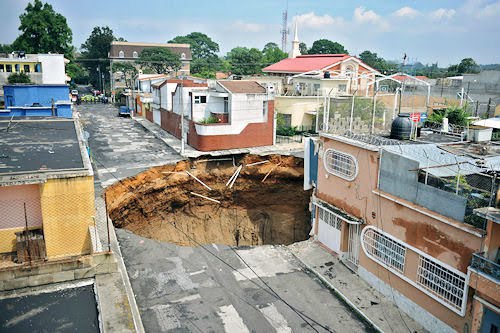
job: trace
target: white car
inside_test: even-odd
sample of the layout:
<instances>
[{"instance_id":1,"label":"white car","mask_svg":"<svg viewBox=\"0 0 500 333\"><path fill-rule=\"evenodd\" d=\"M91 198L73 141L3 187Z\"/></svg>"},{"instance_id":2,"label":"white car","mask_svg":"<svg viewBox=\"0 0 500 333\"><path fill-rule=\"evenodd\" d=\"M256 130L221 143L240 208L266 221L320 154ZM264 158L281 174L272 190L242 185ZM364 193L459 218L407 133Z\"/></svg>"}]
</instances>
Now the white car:
<instances>
[{"instance_id":1,"label":"white car","mask_svg":"<svg viewBox=\"0 0 500 333\"><path fill-rule=\"evenodd\" d=\"M74 95L78 95L79 94L78 90L71 90L71 94Z\"/></svg>"}]
</instances>

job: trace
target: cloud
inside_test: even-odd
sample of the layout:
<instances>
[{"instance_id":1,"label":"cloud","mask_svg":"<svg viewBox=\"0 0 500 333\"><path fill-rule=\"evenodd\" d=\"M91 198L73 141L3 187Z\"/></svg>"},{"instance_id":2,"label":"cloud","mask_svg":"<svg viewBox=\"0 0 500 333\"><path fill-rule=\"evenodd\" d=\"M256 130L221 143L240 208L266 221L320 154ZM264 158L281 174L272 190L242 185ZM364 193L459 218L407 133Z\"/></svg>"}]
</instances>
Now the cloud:
<instances>
[{"instance_id":1,"label":"cloud","mask_svg":"<svg viewBox=\"0 0 500 333\"><path fill-rule=\"evenodd\" d=\"M389 29L389 27L388 23L384 20L383 20L381 16L377 14L372 10L368 10L367 11L365 7L357 7L354 11L354 22L360 24L371 24L376 26L381 30L385 31Z\"/></svg>"},{"instance_id":2,"label":"cloud","mask_svg":"<svg viewBox=\"0 0 500 333\"><path fill-rule=\"evenodd\" d=\"M265 30L265 25L254 23L245 22L241 20L239 20L232 24L234 28L239 30L243 32L250 32L254 33L261 32Z\"/></svg>"},{"instance_id":3,"label":"cloud","mask_svg":"<svg viewBox=\"0 0 500 333\"><path fill-rule=\"evenodd\" d=\"M496 16L500 14L500 1L499 1L489 4L478 10L476 16L480 18L483 17L491 17Z\"/></svg>"},{"instance_id":4,"label":"cloud","mask_svg":"<svg viewBox=\"0 0 500 333\"><path fill-rule=\"evenodd\" d=\"M454 17L456 13L457 12L453 9L438 8L437 10L430 12L430 17L435 20L448 20Z\"/></svg>"},{"instance_id":5,"label":"cloud","mask_svg":"<svg viewBox=\"0 0 500 333\"><path fill-rule=\"evenodd\" d=\"M403 7L393 13L394 16L401 17L413 18L421 14L420 13L418 10L417 10L413 8L406 6L404 7Z\"/></svg>"},{"instance_id":6,"label":"cloud","mask_svg":"<svg viewBox=\"0 0 500 333\"><path fill-rule=\"evenodd\" d=\"M313 12L303 14L299 15L293 17L294 22L297 22L300 27L307 27L315 29L323 28L326 26L332 25L336 23L341 21L326 14L322 16L317 15Z\"/></svg>"}]
</instances>

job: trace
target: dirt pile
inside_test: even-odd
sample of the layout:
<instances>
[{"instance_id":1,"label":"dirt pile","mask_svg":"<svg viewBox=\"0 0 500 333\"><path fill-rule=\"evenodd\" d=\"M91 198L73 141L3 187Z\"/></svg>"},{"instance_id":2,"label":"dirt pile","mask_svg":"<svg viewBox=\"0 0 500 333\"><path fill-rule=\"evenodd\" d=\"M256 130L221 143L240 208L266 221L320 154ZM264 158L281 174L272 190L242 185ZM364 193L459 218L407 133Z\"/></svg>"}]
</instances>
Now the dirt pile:
<instances>
[{"instance_id":1,"label":"dirt pile","mask_svg":"<svg viewBox=\"0 0 500 333\"><path fill-rule=\"evenodd\" d=\"M273 155L267 156L246 155L239 158L213 161L201 160L183 161L173 165L152 168L134 177L122 181L107 189L108 211L115 226L127 229L141 236L186 246L211 243L233 245L289 244L307 239L310 229L310 214L308 209L310 192L302 190L303 174L303 160L294 157ZM226 185L231 176L237 173L239 165L243 166L231 189ZM209 189L194 178L195 177L207 185ZM201 198L198 194L211 199Z\"/></svg>"}]
</instances>

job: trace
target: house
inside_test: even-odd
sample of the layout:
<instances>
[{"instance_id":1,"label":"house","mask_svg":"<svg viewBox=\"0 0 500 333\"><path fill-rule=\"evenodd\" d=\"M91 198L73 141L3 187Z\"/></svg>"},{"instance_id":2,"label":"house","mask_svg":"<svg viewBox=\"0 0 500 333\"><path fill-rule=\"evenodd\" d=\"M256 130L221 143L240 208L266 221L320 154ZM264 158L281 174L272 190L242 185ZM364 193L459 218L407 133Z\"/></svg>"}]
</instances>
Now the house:
<instances>
[{"instance_id":1,"label":"house","mask_svg":"<svg viewBox=\"0 0 500 333\"><path fill-rule=\"evenodd\" d=\"M450 142L446 144L428 143L439 138L425 137L426 142L412 142L369 135L355 134L335 135L322 132L314 144L306 142L305 188L315 187L313 196L314 210L313 231L319 242L337 254L357 274L396 303L399 308L432 332L477 331L483 323L481 331L487 332L500 322L498 310L500 305L499 264L500 227L498 217L498 157L500 147L486 143Z\"/></svg>"},{"instance_id":2,"label":"house","mask_svg":"<svg viewBox=\"0 0 500 333\"><path fill-rule=\"evenodd\" d=\"M72 103L69 98L69 86L65 84L15 84L13 85L4 85L5 110L0 110L0 117L25 116L54 116L66 118L72 118Z\"/></svg>"},{"instance_id":3,"label":"house","mask_svg":"<svg viewBox=\"0 0 500 333\"><path fill-rule=\"evenodd\" d=\"M243 148L272 145L274 133L274 101L264 87L253 81L237 80L228 80L212 81L208 84L203 82L185 81L178 83L172 95L172 111L161 108L161 118L162 128L181 139L181 130L183 126L187 133L187 143L192 147L201 151L223 150L237 148ZM182 113L185 119L184 127L180 122Z\"/></svg>"},{"instance_id":4,"label":"house","mask_svg":"<svg viewBox=\"0 0 500 333\"><path fill-rule=\"evenodd\" d=\"M9 262L13 256L21 263L25 244L22 240L29 234L32 239L36 239L35 251L28 250L29 260L51 260L91 254L94 248L92 242L95 222L94 193L94 182L93 173L89 157L83 144L82 131L75 119L22 119L16 118L0 120L0 209L2 213L0 217L0 257Z\"/></svg>"},{"instance_id":5,"label":"house","mask_svg":"<svg viewBox=\"0 0 500 333\"><path fill-rule=\"evenodd\" d=\"M117 73L113 72L113 63L126 62L135 64L143 50L148 48L159 47L165 48L178 55L182 65L181 69L176 73L179 75L190 75L190 63L192 59L190 44L175 44L171 43L167 44L155 43L142 43L132 42L112 41L110 48L109 57L113 74L112 87L112 91L118 88L126 88L125 83L122 79L122 73Z\"/></svg>"},{"instance_id":6,"label":"house","mask_svg":"<svg viewBox=\"0 0 500 333\"><path fill-rule=\"evenodd\" d=\"M63 54L25 54L21 52L15 52L10 54L0 54L0 87L8 82L8 77L14 73L24 73L28 75L31 81L35 84L65 84L71 79L65 73L65 66L70 60L65 59Z\"/></svg>"}]
</instances>

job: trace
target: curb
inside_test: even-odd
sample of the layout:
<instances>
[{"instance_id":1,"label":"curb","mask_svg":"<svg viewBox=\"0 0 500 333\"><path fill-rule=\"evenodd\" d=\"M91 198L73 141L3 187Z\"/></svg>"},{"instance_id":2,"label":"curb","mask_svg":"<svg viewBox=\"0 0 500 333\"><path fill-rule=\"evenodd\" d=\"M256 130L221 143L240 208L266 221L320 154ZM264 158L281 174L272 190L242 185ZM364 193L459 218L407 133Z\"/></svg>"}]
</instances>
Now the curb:
<instances>
[{"instance_id":1,"label":"curb","mask_svg":"<svg viewBox=\"0 0 500 333\"><path fill-rule=\"evenodd\" d=\"M297 256L289 249L288 249L291 254L310 272L316 276L328 288L343 302L353 311L355 312L357 316L372 328L376 331L383 333L384 331L379 327L368 317L352 302L339 290L320 273L310 266L303 261Z\"/></svg>"}]
</instances>

